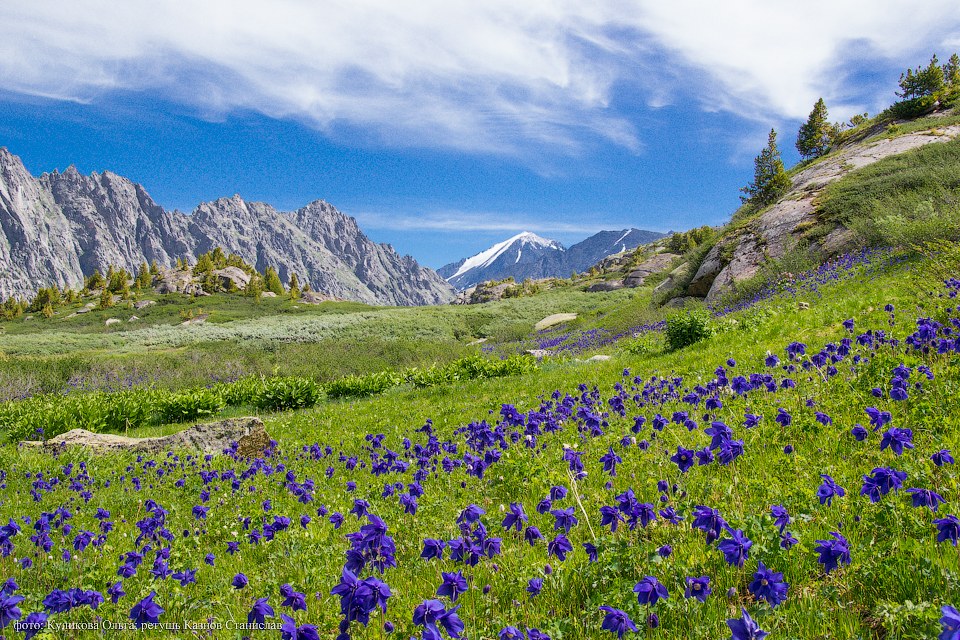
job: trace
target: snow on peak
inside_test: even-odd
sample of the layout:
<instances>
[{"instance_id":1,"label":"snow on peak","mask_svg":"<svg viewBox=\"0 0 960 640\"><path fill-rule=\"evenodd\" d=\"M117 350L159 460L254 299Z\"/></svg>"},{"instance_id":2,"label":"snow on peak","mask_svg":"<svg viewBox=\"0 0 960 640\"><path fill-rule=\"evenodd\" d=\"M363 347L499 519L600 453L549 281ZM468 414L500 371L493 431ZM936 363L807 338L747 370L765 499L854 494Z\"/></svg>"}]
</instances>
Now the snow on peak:
<instances>
[{"instance_id":1,"label":"snow on peak","mask_svg":"<svg viewBox=\"0 0 960 640\"><path fill-rule=\"evenodd\" d=\"M456 272L446 279L451 281L473 269L484 268L490 265L499 257L517 243L521 245L531 245L558 249L559 245L554 241L543 238L531 232L524 231L477 254L465 260ZM519 254L522 249L518 249L517 261L519 261Z\"/></svg>"}]
</instances>

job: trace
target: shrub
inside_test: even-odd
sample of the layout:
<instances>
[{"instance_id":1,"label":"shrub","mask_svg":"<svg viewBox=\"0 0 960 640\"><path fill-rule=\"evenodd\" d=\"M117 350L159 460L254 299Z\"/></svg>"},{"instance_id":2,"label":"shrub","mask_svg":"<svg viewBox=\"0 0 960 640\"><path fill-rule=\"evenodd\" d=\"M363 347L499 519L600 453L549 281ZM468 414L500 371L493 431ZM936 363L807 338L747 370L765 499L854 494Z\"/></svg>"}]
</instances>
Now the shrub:
<instances>
[{"instance_id":1,"label":"shrub","mask_svg":"<svg viewBox=\"0 0 960 640\"><path fill-rule=\"evenodd\" d=\"M322 396L322 389L314 380L302 377L279 377L265 379L259 392L253 399L253 404L260 409L275 411L280 411L314 406Z\"/></svg>"},{"instance_id":2,"label":"shrub","mask_svg":"<svg viewBox=\"0 0 960 640\"><path fill-rule=\"evenodd\" d=\"M666 320L665 332L668 350L673 351L693 344L710 337L715 332L708 312L700 309L674 314Z\"/></svg>"},{"instance_id":3,"label":"shrub","mask_svg":"<svg viewBox=\"0 0 960 640\"><path fill-rule=\"evenodd\" d=\"M173 393L163 393L156 405L156 421L161 424L168 423L179 423L191 421L213 416L220 412L226 406L223 397L212 389L195 389Z\"/></svg>"}]
</instances>

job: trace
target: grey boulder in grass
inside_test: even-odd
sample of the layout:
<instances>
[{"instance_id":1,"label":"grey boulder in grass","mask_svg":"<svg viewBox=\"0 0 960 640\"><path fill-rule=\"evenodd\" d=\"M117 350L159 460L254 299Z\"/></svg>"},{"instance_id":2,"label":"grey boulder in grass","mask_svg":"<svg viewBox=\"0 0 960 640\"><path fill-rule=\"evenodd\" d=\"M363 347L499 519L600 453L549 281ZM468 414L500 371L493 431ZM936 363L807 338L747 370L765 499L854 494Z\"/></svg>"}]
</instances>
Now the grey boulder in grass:
<instances>
[{"instance_id":1,"label":"grey boulder in grass","mask_svg":"<svg viewBox=\"0 0 960 640\"><path fill-rule=\"evenodd\" d=\"M96 453L123 451L138 453L155 453L171 450L185 449L198 451L205 454L218 454L231 447L232 443L237 442L237 453L241 458L259 455L269 447L270 439L261 420L255 417L243 417L196 425L169 436L148 438L133 438L112 434L96 433L82 429L74 429L45 441L26 441L19 443L22 447L58 450L74 446L86 448Z\"/></svg>"}]
</instances>

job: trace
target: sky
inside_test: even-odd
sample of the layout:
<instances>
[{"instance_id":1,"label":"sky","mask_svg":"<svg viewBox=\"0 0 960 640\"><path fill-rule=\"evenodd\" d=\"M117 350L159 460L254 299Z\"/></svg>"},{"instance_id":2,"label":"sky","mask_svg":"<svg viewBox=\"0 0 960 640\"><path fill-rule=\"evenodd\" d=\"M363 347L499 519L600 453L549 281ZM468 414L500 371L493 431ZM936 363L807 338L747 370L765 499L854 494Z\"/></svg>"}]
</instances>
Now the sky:
<instances>
[{"instance_id":1,"label":"sky","mask_svg":"<svg viewBox=\"0 0 960 640\"><path fill-rule=\"evenodd\" d=\"M753 180L753 160L775 127L786 166L796 163L795 135L817 98L824 97L832 120L841 122L858 113L875 114L894 101L900 71L960 50L960 18L955 1L797 0L654 0L485 0L206 0L192 4L172 0L5 0L0 5L0 144L19 156L34 175L74 165L83 172L111 170L143 185L159 205L189 213L201 202L235 194L289 211L321 198L357 219L365 233L436 269L526 229L569 245L599 230L635 227L663 232L723 223L739 204L739 188Z\"/></svg>"}]
</instances>

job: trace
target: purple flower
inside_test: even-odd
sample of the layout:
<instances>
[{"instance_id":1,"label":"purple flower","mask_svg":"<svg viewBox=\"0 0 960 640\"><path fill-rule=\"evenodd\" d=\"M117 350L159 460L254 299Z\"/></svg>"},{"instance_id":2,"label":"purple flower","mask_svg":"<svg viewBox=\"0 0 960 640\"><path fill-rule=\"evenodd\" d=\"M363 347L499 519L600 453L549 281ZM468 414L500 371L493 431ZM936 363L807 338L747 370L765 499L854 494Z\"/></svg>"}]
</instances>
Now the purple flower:
<instances>
[{"instance_id":1,"label":"purple flower","mask_svg":"<svg viewBox=\"0 0 960 640\"><path fill-rule=\"evenodd\" d=\"M742 619L728 619L726 622L732 633L732 640L761 640L766 637L768 633L760 629L756 622L750 617L745 608L742 608Z\"/></svg>"},{"instance_id":2,"label":"purple flower","mask_svg":"<svg viewBox=\"0 0 960 640\"><path fill-rule=\"evenodd\" d=\"M682 473L686 473L694 464L694 450L684 448L678 445L676 453L669 459L676 464Z\"/></svg>"},{"instance_id":3,"label":"purple flower","mask_svg":"<svg viewBox=\"0 0 960 640\"><path fill-rule=\"evenodd\" d=\"M649 606L654 605L659 599L668 600L668 593L666 588L653 576L647 576L634 586L633 590L637 595L639 604Z\"/></svg>"},{"instance_id":4,"label":"purple flower","mask_svg":"<svg viewBox=\"0 0 960 640\"><path fill-rule=\"evenodd\" d=\"M555 538L548 543L548 554L555 556L561 561L564 561L567 553L571 552L573 548L572 545L566 537L562 534L558 534Z\"/></svg>"},{"instance_id":5,"label":"purple flower","mask_svg":"<svg viewBox=\"0 0 960 640\"><path fill-rule=\"evenodd\" d=\"M914 449L912 441L913 434L911 429L889 428L883 435L880 447L881 451L888 447L898 456L902 455L904 449Z\"/></svg>"},{"instance_id":6,"label":"purple flower","mask_svg":"<svg viewBox=\"0 0 960 640\"><path fill-rule=\"evenodd\" d=\"M17 605L25 599L24 597L10 594L4 592L0 594L0 629L4 628L12 622L20 619L22 614Z\"/></svg>"},{"instance_id":7,"label":"purple flower","mask_svg":"<svg viewBox=\"0 0 960 640\"><path fill-rule=\"evenodd\" d=\"M945 517L940 519L934 519L933 521L938 531L937 542L944 542L948 540L956 547L958 544L958 537L960 537L960 520L954 515L950 514Z\"/></svg>"},{"instance_id":8,"label":"purple flower","mask_svg":"<svg viewBox=\"0 0 960 640\"><path fill-rule=\"evenodd\" d=\"M464 523L471 524L479 520L480 516L486 514L485 510L475 504L471 504L463 510L457 519L457 523Z\"/></svg>"},{"instance_id":9,"label":"purple flower","mask_svg":"<svg viewBox=\"0 0 960 640\"><path fill-rule=\"evenodd\" d=\"M960 640L960 614L954 606L944 605L941 608L942 615L940 622L942 626L942 630L937 640Z\"/></svg>"},{"instance_id":10,"label":"purple flower","mask_svg":"<svg viewBox=\"0 0 960 640\"><path fill-rule=\"evenodd\" d=\"M512 528L519 532L528 520L521 504L517 503L511 503L508 512L504 518L502 524L503 529L508 530Z\"/></svg>"},{"instance_id":11,"label":"purple flower","mask_svg":"<svg viewBox=\"0 0 960 640\"><path fill-rule=\"evenodd\" d=\"M268 603L268 598L264 597L256 600L251 610L248 614L247 621L249 623L263 624L267 617L274 617L274 610Z\"/></svg>"},{"instance_id":12,"label":"purple flower","mask_svg":"<svg viewBox=\"0 0 960 640\"><path fill-rule=\"evenodd\" d=\"M116 604L120 598L127 594L122 590L122 582L118 581L107 588L107 594L111 597L111 601Z\"/></svg>"},{"instance_id":13,"label":"purple flower","mask_svg":"<svg viewBox=\"0 0 960 640\"><path fill-rule=\"evenodd\" d=\"M531 598L538 596L541 591L543 587L543 578L533 578L529 580L526 590L530 595Z\"/></svg>"},{"instance_id":14,"label":"purple flower","mask_svg":"<svg viewBox=\"0 0 960 640\"><path fill-rule=\"evenodd\" d=\"M781 534L787 525L791 524L791 519L785 507L778 505L771 506L771 514L774 519L774 524L778 526Z\"/></svg>"},{"instance_id":15,"label":"purple flower","mask_svg":"<svg viewBox=\"0 0 960 640\"><path fill-rule=\"evenodd\" d=\"M783 532L780 537L780 547L785 550L788 550L798 543L798 540L789 532Z\"/></svg>"},{"instance_id":16,"label":"purple flower","mask_svg":"<svg viewBox=\"0 0 960 640\"><path fill-rule=\"evenodd\" d=\"M552 510L551 513L555 518L555 530L563 529L565 533L569 533L570 529L578 524L578 520L575 516L575 507L572 506L564 510Z\"/></svg>"},{"instance_id":17,"label":"purple flower","mask_svg":"<svg viewBox=\"0 0 960 640\"><path fill-rule=\"evenodd\" d=\"M500 631L497 636L499 640L514 640L518 638L522 640L525 638L524 633L515 627L511 626L507 626Z\"/></svg>"},{"instance_id":18,"label":"purple flower","mask_svg":"<svg viewBox=\"0 0 960 640\"><path fill-rule=\"evenodd\" d=\"M289 607L294 611L299 610L307 610L305 593L296 592L290 584L283 584L280 588L280 594L284 599L280 606Z\"/></svg>"},{"instance_id":19,"label":"purple flower","mask_svg":"<svg viewBox=\"0 0 960 640\"><path fill-rule=\"evenodd\" d=\"M726 561L731 565L742 567L745 561L749 556L749 550L753 543L747 538L742 530L737 530L727 527L727 530L731 537L725 538L718 543L718 548L723 554Z\"/></svg>"},{"instance_id":20,"label":"purple flower","mask_svg":"<svg viewBox=\"0 0 960 640\"><path fill-rule=\"evenodd\" d=\"M940 467L946 464L954 464L955 461L949 449L943 449L931 455L931 459L936 466Z\"/></svg>"},{"instance_id":21,"label":"purple flower","mask_svg":"<svg viewBox=\"0 0 960 640\"><path fill-rule=\"evenodd\" d=\"M437 591L437 596L448 596L452 602L456 602L460 594L464 593L468 589L468 585L466 579L460 571L456 573L441 572L442 582Z\"/></svg>"},{"instance_id":22,"label":"purple flower","mask_svg":"<svg viewBox=\"0 0 960 640\"><path fill-rule=\"evenodd\" d=\"M726 526L726 522L721 516L719 510L710 508L699 504L693 511L693 518L691 526L705 532L707 544L710 544L719 537L721 531Z\"/></svg>"},{"instance_id":23,"label":"purple flower","mask_svg":"<svg viewBox=\"0 0 960 640\"><path fill-rule=\"evenodd\" d=\"M241 589L247 586L249 582L248 578L243 573L239 573L234 576L231 585L236 589Z\"/></svg>"},{"instance_id":24,"label":"purple flower","mask_svg":"<svg viewBox=\"0 0 960 640\"><path fill-rule=\"evenodd\" d=\"M843 535L838 532L831 532L832 540L816 540L818 546L814 549L819 555L818 561L823 565L826 573L829 573L837 568L839 563L849 565L851 561L848 541Z\"/></svg>"},{"instance_id":25,"label":"purple flower","mask_svg":"<svg viewBox=\"0 0 960 640\"><path fill-rule=\"evenodd\" d=\"M17 624L18 630L23 631L25 635L25 640L29 640L41 631L47 626L47 614L42 612L33 612L25 616L27 617Z\"/></svg>"},{"instance_id":26,"label":"purple flower","mask_svg":"<svg viewBox=\"0 0 960 640\"><path fill-rule=\"evenodd\" d=\"M606 613L600 628L617 634L621 640L627 631L637 632L638 628L625 612L608 606L601 606L600 610Z\"/></svg>"},{"instance_id":27,"label":"purple flower","mask_svg":"<svg viewBox=\"0 0 960 640\"><path fill-rule=\"evenodd\" d=\"M864 484L861 490L861 495L867 495L870 499L872 503L878 502L882 495L886 495L892 490L896 491L900 488L907 475L905 472L900 471L890 468L878 467L873 469L870 475L863 475Z\"/></svg>"},{"instance_id":28,"label":"purple flower","mask_svg":"<svg viewBox=\"0 0 960 640\"><path fill-rule=\"evenodd\" d=\"M320 640L319 634L315 626L307 624L302 625L298 627L293 618L281 612L280 616L282 621L281 632L281 640Z\"/></svg>"},{"instance_id":29,"label":"purple flower","mask_svg":"<svg viewBox=\"0 0 960 640\"><path fill-rule=\"evenodd\" d=\"M831 507L833 497L843 497L846 491L836 483L831 476L824 474L820 475L824 482L818 487L817 495L821 505L826 504Z\"/></svg>"},{"instance_id":30,"label":"purple flower","mask_svg":"<svg viewBox=\"0 0 960 640\"><path fill-rule=\"evenodd\" d=\"M159 617L165 610L152 600L156 595L156 591L151 591L150 594L134 605L130 612L129 617L137 628L142 628L143 625L149 623L155 623L159 622Z\"/></svg>"},{"instance_id":31,"label":"purple flower","mask_svg":"<svg viewBox=\"0 0 960 640\"><path fill-rule=\"evenodd\" d=\"M749 585L749 590L757 599L766 601L774 608L786 599L789 586L783 579L783 573L773 571L766 567L761 560L758 570L754 573L753 580Z\"/></svg>"},{"instance_id":32,"label":"purple flower","mask_svg":"<svg viewBox=\"0 0 960 640\"><path fill-rule=\"evenodd\" d=\"M851 430L851 435L859 442L864 440L868 437L869 433L862 425L856 424Z\"/></svg>"},{"instance_id":33,"label":"purple flower","mask_svg":"<svg viewBox=\"0 0 960 640\"><path fill-rule=\"evenodd\" d=\"M710 578L707 576L698 577L689 577L685 578L686 586L684 594L685 598L694 598L705 604L707 598L712 592L710 584Z\"/></svg>"},{"instance_id":34,"label":"purple flower","mask_svg":"<svg viewBox=\"0 0 960 640\"><path fill-rule=\"evenodd\" d=\"M582 544L588 557L588 562L593 563L597 561L599 552L596 546L593 543L587 542Z\"/></svg>"},{"instance_id":35,"label":"purple flower","mask_svg":"<svg viewBox=\"0 0 960 640\"><path fill-rule=\"evenodd\" d=\"M413 618L414 624L425 627L425 637L439 639L440 637L438 625L442 626L451 637L458 639L465 626L456 613L459 605L448 611L444 607L443 603L438 600L426 600L414 609Z\"/></svg>"},{"instance_id":36,"label":"purple flower","mask_svg":"<svg viewBox=\"0 0 960 640\"><path fill-rule=\"evenodd\" d=\"M927 507L932 511L936 512L940 504L944 503L943 497L932 490L915 488L905 490L907 493L912 495L912 503L914 508Z\"/></svg>"},{"instance_id":37,"label":"purple flower","mask_svg":"<svg viewBox=\"0 0 960 640\"><path fill-rule=\"evenodd\" d=\"M443 552L446 544L443 540L426 538L428 539L424 539L423 548L420 557L427 560L434 559L443 560Z\"/></svg>"}]
</instances>

